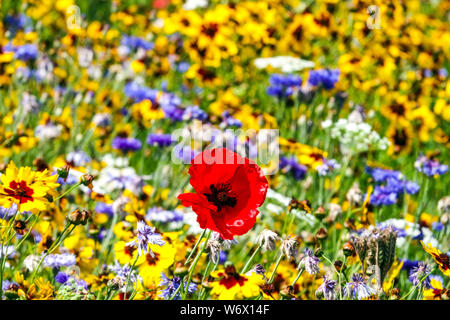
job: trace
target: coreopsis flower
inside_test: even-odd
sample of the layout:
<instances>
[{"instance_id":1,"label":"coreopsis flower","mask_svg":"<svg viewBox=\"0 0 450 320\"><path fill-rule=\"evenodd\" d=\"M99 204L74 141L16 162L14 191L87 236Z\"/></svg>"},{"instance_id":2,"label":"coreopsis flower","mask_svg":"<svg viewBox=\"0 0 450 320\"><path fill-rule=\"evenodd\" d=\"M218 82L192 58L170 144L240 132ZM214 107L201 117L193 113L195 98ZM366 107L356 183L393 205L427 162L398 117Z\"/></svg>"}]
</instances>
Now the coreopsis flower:
<instances>
[{"instance_id":1,"label":"coreopsis flower","mask_svg":"<svg viewBox=\"0 0 450 320\"><path fill-rule=\"evenodd\" d=\"M314 255L313 251L307 248L304 250L304 254L299 263L298 268L298 269L303 268L311 275L314 275L320 272L319 263L320 263L320 259Z\"/></svg>"},{"instance_id":2,"label":"coreopsis flower","mask_svg":"<svg viewBox=\"0 0 450 320\"><path fill-rule=\"evenodd\" d=\"M325 276L323 276L323 281L322 283L316 291L315 294L318 298L322 297L326 300L335 300L336 298L336 292L335 288L337 284L336 280L329 279Z\"/></svg>"},{"instance_id":3,"label":"coreopsis flower","mask_svg":"<svg viewBox=\"0 0 450 320\"><path fill-rule=\"evenodd\" d=\"M427 253L431 255L434 261L438 264L439 268L442 272L442 273L448 277L450 277L450 261L449 257L446 253L442 253L439 249L435 248L430 244L427 246L421 241L422 246Z\"/></svg>"},{"instance_id":4,"label":"coreopsis flower","mask_svg":"<svg viewBox=\"0 0 450 320\"><path fill-rule=\"evenodd\" d=\"M153 252L148 245L155 245L162 246L166 243L162 238L161 234L155 232L155 228L148 226L144 221L139 221L137 224L137 235L136 239L132 240L131 242L127 243L128 246L132 246L137 247L139 255L146 255L147 251L153 258L155 256Z\"/></svg>"},{"instance_id":5,"label":"coreopsis flower","mask_svg":"<svg viewBox=\"0 0 450 320\"><path fill-rule=\"evenodd\" d=\"M358 273L352 275L351 282L348 282L344 288L344 292L345 296L350 298L355 299L355 298L359 300L368 298L372 295L375 294L375 290L368 285L366 283L362 274Z\"/></svg>"},{"instance_id":6,"label":"coreopsis flower","mask_svg":"<svg viewBox=\"0 0 450 320\"><path fill-rule=\"evenodd\" d=\"M149 252L145 255L141 255L138 259L136 263L138 267L139 273L143 280L143 282L146 287L150 287L158 285L160 281L161 277L161 273L163 272L173 264L175 260L176 251L177 249L172 245L167 243L161 246L154 244L149 244ZM153 256L149 253L153 251Z\"/></svg>"},{"instance_id":7,"label":"coreopsis flower","mask_svg":"<svg viewBox=\"0 0 450 320\"><path fill-rule=\"evenodd\" d=\"M197 215L197 220L201 228L206 228L218 232L223 239L233 240L233 236L246 234L253 226L259 213L257 209L263 204L268 187L268 183L261 169L252 161L224 148L218 148L207 150L195 157L191 162L189 173L191 177L189 182L197 193L185 193L178 196L184 206L191 207Z\"/></svg>"},{"instance_id":8,"label":"coreopsis flower","mask_svg":"<svg viewBox=\"0 0 450 320\"><path fill-rule=\"evenodd\" d=\"M2 184L0 187L0 205L6 208L10 208L13 204L17 205L17 209L21 212L28 211L36 213L36 212L46 210L49 201L46 197L54 194L54 190L60 185L56 183L57 175L50 175L48 171L36 172L32 171L30 167L21 167L19 170L12 161L11 161L7 168L5 173L0 177Z\"/></svg>"},{"instance_id":9,"label":"coreopsis flower","mask_svg":"<svg viewBox=\"0 0 450 320\"><path fill-rule=\"evenodd\" d=\"M242 275L237 272L234 266L230 265L223 270L213 272L210 275L218 280L211 283L212 289L211 294L221 300L226 300L250 298L257 297L260 293L260 288L264 283L262 275L251 272L248 274Z\"/></svg>"},{"instance_id":10,"label":"coreopsis flower","mask_svg":"<svg viewBox=\"0 0 450 320\"><path fill-rule=\"evenodd\" d=\"M277 233L267 229L264 229L258 236L256 240L257 243L266 251L272 251L276 249L276 244L275 244L280 238Z\"/></svg>"}]
</instances>

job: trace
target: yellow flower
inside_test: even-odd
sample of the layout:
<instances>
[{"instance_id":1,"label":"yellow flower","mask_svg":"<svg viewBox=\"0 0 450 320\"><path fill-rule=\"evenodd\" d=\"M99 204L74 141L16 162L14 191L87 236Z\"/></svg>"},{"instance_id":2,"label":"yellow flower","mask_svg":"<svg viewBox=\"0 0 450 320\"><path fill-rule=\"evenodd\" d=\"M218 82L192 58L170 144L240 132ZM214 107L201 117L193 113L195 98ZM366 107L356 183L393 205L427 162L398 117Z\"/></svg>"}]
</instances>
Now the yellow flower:
<instances>
[{"instance_id":1,"label":"yellow flower","mask_svg":"<svg viewBox=\"0 0 450 320\"><path fill-rule=\"evenodd\" d=\"M250 275L241 275L235 271L235 267L231 265L226 267L224 270L216 271L211 274L217 281L211 283L212 289L211 294L221 300L226 300L250 298L258 296L261 290L260 288L264 283L263 276L255 273L250 273Z\"/></svg>"},{"instance_id":2,"label":"yellow flower","mask_svg":"<svg viewBox=\"0 0 450 320\"><path fill-rule=\"evenodd\" d=\"M19 170L12 161L11 161L6 170L5 174L0 177L2 184L0 187L0 205L9 208L15 203L17 206L19 211L30 211L34 213L46 210L47 206L49 202L46 196L54 192L54 189L60 184L56 183L57 176L55 175L50 176L47 170L40 172L33 172L30 167L21 167Z\"/></svg>"},{"instance_id":3,"label":"yellow flower","mask_svg":"<svg viewBox=\"0 0 450 320\"><path fill-rule=\"evenodd\" d=\"M450 277L450 263L449 258L447 254L441 252L439 249L435 248L430 244L427 246L421 241L422 246L427 253L431 255L435 262L438 264L439 268L442 272L442 273L448 277Z\"/></svg>"},{"instance_id":4,"label":"yellow flower","mask_svg":"<svg viewBox=\"0 0 450 320\"><path fill-rule=\"evenodd\" d=\"M139 257L136 263L139 267L139 273L143 280L144 285L148 288L159 284L161 276L161 272L165 271L169 267L174 263L176 251L175 247L167 243L162 246L150 244L149 247L149 252L153 252L154 256L148 253Z\"/></svg>"},{"instance_id":5,"label":"yellow flower","mask_svg":"<svg viewBox=\"0 0 450 320\"><path fill-rule=\"evenodd\" d=\"M136 248L132 246L128 246L125 241L118 241L114 246L115 259L120 263L123 264L132 264L136 258L137 254L137 252Z\"/></svg>"}]
</instances>

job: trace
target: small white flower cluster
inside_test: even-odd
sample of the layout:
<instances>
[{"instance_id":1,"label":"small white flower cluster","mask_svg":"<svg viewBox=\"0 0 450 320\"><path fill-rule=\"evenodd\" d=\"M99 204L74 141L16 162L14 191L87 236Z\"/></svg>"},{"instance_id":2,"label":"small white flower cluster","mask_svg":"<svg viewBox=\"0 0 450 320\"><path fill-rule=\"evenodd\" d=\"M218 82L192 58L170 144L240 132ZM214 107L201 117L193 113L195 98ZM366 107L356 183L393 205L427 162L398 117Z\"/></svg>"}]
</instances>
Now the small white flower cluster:
<instances>
[{"instance_id":1,"label":"small white flower cluster","mask_svg":"<svg viewBox=\"0 0 450 320\"><path fill-rule=\"evenodd\" d=\"M331 138L338 139L341 144L341 150L345 153L351 153L355 154L367 151L371 149L376 150L384 150L389 146L389 142L386 137L382 138L380 136L376 131L372 130L372 127L368 124L363 122L359 123L352 122L347 119L340 119L334 123L330 120L323 121L322 126L324 129L331 128L330 132Z\"/></svg>"},{"instance_id":2,"label":"small white flower cluster","mask_svg":"<svg viewBox=\"0 0 450 320\"><path fill-rule=\"evenodd\" d=\"M276 56L278 57L264 58L259 58L254 60L255 66L259 69L263 69L270 65L274 68L278 68L284 73L291 73L296 71L300 71L306 68L312 68L316 65L314 62L293 57L289 56Z\"/></svg>"}]
</instances>

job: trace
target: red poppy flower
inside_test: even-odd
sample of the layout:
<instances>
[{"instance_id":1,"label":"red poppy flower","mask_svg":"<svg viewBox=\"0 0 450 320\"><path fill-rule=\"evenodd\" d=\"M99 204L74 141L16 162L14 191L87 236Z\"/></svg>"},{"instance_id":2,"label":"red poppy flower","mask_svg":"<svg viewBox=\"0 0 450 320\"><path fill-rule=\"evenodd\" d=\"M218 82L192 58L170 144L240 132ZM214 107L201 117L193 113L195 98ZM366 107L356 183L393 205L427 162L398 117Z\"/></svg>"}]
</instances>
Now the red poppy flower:
<instances>
[{"instance_id":1,"label":"red poppy flower","mask_svg":"<svg viewBox=\"0 0 450 320\"><path fill-rule=\"evenodd\" d=\"M210 150L206 150L193 159L189 170L190 182L196 193L185 193L178 196L184 206L191 207L197 215L197 220L201 228L206 228L218 232L223 239L232 239L234 235L242 235L248 232L254 225L259 212L257 208L261 206L265 199L268 187L268 183L261 169L252 161L224 148L218 148Z\"/></svg>"}]
</instances>

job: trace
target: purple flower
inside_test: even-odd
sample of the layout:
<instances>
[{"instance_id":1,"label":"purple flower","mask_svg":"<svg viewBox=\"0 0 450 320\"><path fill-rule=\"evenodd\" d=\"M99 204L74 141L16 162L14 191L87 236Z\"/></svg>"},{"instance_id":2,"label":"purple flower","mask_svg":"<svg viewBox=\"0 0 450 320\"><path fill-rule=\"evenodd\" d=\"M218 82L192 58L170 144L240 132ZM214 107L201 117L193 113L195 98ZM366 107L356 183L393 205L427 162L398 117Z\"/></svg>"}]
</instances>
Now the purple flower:
<instances>
[{"instance_id":1,"label":"purple flower","mask_svg":"<svg viewBox=\"0 0 450 320\"><path fill-rule=\"evenodd\" d=\"M124 35L121 40L121 45L125 46L133 50L135 50L139 48L141 48L145 50L150 50L154 47L153 43L147 41L141 38L133 36Z\"/></svg>"},{"instance_id":2,"label":"purple flower","mask_svg":"<svg viewBox=\"0 0 450 320\"><path fill-rule=\"evenodd\" d=\"M319 70L314 70L310 71L308 81L309 84L313 86L317 86L322 85L325 89L329 90L334 88L339 79L340 73L339 69L332 69L334 70L326 69L321 69Z\"/></svg>"},{"instance_id":3,"label":"purple flower","mask_svg":"<svg viewBox=\"0 0 450 320\"><path fill-rule=\"evenodd\" d=\"M325 300L335 300L336 298L336 294L335 289L337 282L333 280L329 279L328 280L326 276L323 276L323 282L316 291L316 296L323 296Z\"/></svg>"},{"instance_id":4,"label":"purple flower","mask_svg":"<svg viewBox=\"0 0 450 320\"><path fill-rule=\"evenodd\" d=\"M197 106L188 106L185 110L183 115L183 119L185 120L198 119L196 120L206 121L208 118L208 114Z\"/></svg>"},{"instance_id":5,"label":"purple flower","mask_svg":"<svg viewBox=\"0 0 450 320\"><path fill-rule=\"evenodd\" d=\"M55 281L61 284L63 284L67 282L69 280L70 276L63 272L58 272L58 273L55 277Z\"/></svg>"},{"instance_id":6,"label":"purple flower","mask_svg":"<svg viewBox=\"0 0 450 320\"><path fill-rule=\"evenodd\" d=\"M61 254L51 254L46 257L43 262L43 265L47 267L55 268L66 267L74 266L76 263L76 257L74 254L68 253L63 253Z\"/></svg>"},{"instance_id":7,"label":"purple flower","mask_svg":"<svg viewBox=\"0 0 450 320\"><path fill-rule=\"evenodd\" d=\"M150 145L156 145L161 147L163 146L167 146L171 145L174 141L173 142L172 137L170 134L166 134L150 133L147 137L147 144Z\"/></svg>"},{"instance_id":8,"label":"purple flower","mask_svg":"<svg viewBox=\"0 0 450 320\"><path fill-rule=\"evenodd\" d=\"M105 213L111 216L114 214L113 207L112 205L109 205L103 202L99 202L96 204L95 211L98 213Z\"/></svg>"},{"instance_id":9,"label":"purple flower","mask_svg":"<svg viewBox=\"0 0 450 320\"><path fill-rule=\"evenodd\" d=\"M151 244L162 246L166 243L165 242L160 234L155 233L155 228L149 226L144 222L140 220L137 224L137 238L128 243L127 242L127 246L133 246L138 248L139 255L146 255L148 251L153 258L155 253L149 248L150 243Z\"/></svg>"},{"instance_id":10,"label":"purple flower","mask_svg":"<svg viewBox=\"0 0 450 320\"><path fill-rule=\"evenodd\" d=\"M414 164L415 167L418 171L423 173L428 176L442 175L446 173L448 170L448 166L440 163L436 160L432 160L423 155L420 155Z\"/></svg>"},{"instance_id":11,"label":"purple flower","mask_svg":"<svg viewBox=\"0 0 450 320\"><path fill-rule=\"evenodd\" d=\"M137 139L133 138L120 137L116 137L113 139L112 146L114 149L118 149L124 151L135 151L140 150L142 146L141 142Z\"/></svg>"},{"instance_id":12,"label":"purple flower","mask_svg":"<svg viewBox=\"0 0 450 320\"><path fill-rule=\"evenodd\" d=\"M168 222L176 222L183 221L184 218L183 213L176 210L165 210L161 208L157 207L153 207L148 210L146 215L146 219L150 221L155 221L167 223Z\"/></svg>"},{"instance_id":13,"label":"purple flower","mask_svg":"<svg viewBox=\"0 0 450 320\"><path fill-rule=\"evenodd\" d=\"M300 261L299 263L299 267L304 268L310 275L314 275L320 272L319 266L320 260L319 258L314 255L313 251L307 248L304 251L304 255Z\"/></svg>"},{"instance_id":14,"label":"purple flower","mask_svg":"<svg viewBox=\"0 0 450 320\"><path fill-rule=\"evenodd\" d=\"M294 157L288 158L284 157L280 157L280 169L284 172L289 172L293 175L296 180L301 180L305 178L307 172L307 168L304 166L298 163Z\"/></svg>"},{"instance_id":15,"label":"purple flower","mask_svg":"<svg viewBox=\"0 0 450 320\"><path fill-rule=\"evenodd\" d=\"M181 284L181 278L176 276L171 279L170 279L163 273L161 273L161 276L162 280L159 286L164 287L164 288L159 296L165 299L171 299ZM189 283L189 285L187 285L187 280L183 285L183 289L188 291L186 292L190 294L191 294L197 290L197 285L194 283ZM177 292L177 293L173 299L176 300L180 300L181 298L180 292Z\"/></svg>"},{"instance_id":16,"label":"purple flower","mask_svg":"<svg viewBox=\"0 0 450 320\"><path fill-rule=\"evenodd\" d=\"M417 266L412 268L410 272L409 279L413 284L415 286L419 285L423 279L422 286L426 289L430 289L431 287L429 275L423 280L425 276L431 272L431 271L427 264L421 261L420 261Z\"/></svg>"},{"instance_id":17,"label":"purple flower","mask_svg":"<svg viewBox=\"0 0 450 320\"><path fill-rule=\"evenodd\" d=\"M26 61L36 59L38 54L38 50L36 45L30 44L24 44L26 45L19 46L15 51L15 58L21 60Z\"/></svg>"},{"instance_id":18,"label":"purple flower","mask_svg":"<svg viewBox=\"0 0 450 320\"><path fill-rule=\"evenodd\" d=\"M368 298L373 294L375 293L375 290L367 285L362 274L358 273L352 275L352 281L347 283L345 287L344 288L344 292L345 296L355 299L355 298L359 300L363 299Z\"/></svg>"},{"instance_id":19,"label":"purple flower","mask_svg":"<svg viewBox=\"0 0 450 320\"><path fill-rule=\"evenodd\" d=\"M278 97L279 98L288 97L292 95L296 89L300 87L302 83L302 79L297 76L293 75L271 74L269 81L270 84L266 91L269 95Z\"/></svg>"}]
</instances>

